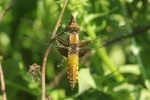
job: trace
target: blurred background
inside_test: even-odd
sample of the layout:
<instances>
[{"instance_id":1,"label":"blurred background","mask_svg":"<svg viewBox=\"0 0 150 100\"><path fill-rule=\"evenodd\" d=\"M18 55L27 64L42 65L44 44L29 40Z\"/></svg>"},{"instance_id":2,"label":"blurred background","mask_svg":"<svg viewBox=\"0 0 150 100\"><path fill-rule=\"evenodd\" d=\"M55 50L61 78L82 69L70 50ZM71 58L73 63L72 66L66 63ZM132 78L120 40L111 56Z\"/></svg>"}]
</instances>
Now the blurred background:
<instances>
[{"instance_id":1,"label":"blurred background","mask_svg":"<svg viewBox=\"0 0 150 100\"><path fill-rule=\"evenodd\" d=\"M94 39L98 40L100 34L101 35L117 29L121 26L125 25L128 28L125 28L125 32L129 34L135 33L140 33L140 34L128 39L129 44L125 45L117 46L116 45L106 48L108 51L104 49L96 49L86 56L80 59L79 67L79 75L77 84L74 90L72 91L69 85L67 77L66 70L67 63L66 61L62 63L62 66L58 67L58 65L62 60L61 54L51 51L47 61L46 70L46 93L47 97L50 96L55 100L98 100L102 99L107 100L150 100L150 56L150 0L69 0L62 19L61 25L58 30L57 33L64 29L70 18L72 12L75 16L77 21L80 26L80 32L79 32L81 40ZM45 29L49 31L48 35L46 42L50 39L51 35L50 35L54 28L63 5L64 0L17 0L14 5L10 10L5 16L0 23L0 58L3 70L5 80L6 90L8 100L40 100L41 96L41 81L35 76L33 77L29 72L29 66L35 63L41 66L44 54L44 48L40 43L38 48L34 48L34 42L30 42L19 38L24 34L31 35L32 37L41 30ZM0 0L0 16L3 14L12 1L10 0ZM27 22L30 26L26 25L20 21L20 18L25 18L32 19ZM0 92L0 99L3 93ZM93 44L93 48L98 46ZM35 42L36 47L39 45ZM35 24L35 28L31 27ZM35 51L39 51L36 49L39 49L40 53ZM123 30L119 30L120 33ZM37 23L33 24L32 22ZM39 28L37 24L40 26Z\"/></svg>"}]
</instances>

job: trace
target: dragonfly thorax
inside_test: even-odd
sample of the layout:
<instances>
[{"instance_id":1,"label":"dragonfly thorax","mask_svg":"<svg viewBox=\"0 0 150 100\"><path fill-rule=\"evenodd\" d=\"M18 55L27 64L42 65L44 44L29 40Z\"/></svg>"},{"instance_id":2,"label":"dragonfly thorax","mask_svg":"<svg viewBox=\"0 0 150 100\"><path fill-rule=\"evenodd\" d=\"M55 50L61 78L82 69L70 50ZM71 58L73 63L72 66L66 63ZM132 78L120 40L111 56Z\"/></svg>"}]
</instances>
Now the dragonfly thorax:
<instances>
[{"instance_id":1,"label":"dragonfly thorax","mask_svg":"<svg viewBox=\"0 0 150 100\"><path fill-rule=\"evenodd\" d=\"M80 40L79 39L79 34L78 33L74 31L74 32L71 33L68 38L68 43L73 44L79 44Z\"/></svg>"}]
</instances>

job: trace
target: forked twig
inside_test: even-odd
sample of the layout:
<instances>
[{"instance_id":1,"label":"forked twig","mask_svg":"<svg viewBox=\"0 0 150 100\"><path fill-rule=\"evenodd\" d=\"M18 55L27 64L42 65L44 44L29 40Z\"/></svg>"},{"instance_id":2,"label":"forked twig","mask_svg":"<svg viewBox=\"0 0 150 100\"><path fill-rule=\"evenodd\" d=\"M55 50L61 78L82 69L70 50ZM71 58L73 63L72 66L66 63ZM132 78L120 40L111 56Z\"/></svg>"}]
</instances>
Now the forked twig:
<instances>
[{"instance_id":1,"label":"forked twig","mask_svg":"<svg viewBox=\"0 0 150 100\"><path fill-rule=\"evenodd\" d=\"M7 98L5 88L5 83L3 73L2 66L0 62L0 80L1 84L2 96L2 100L7 100Z\"/></svg>"},{"instance_id":2,"label":"forked twig","mask_svg":"<svg viewBox=\"0 0 150 100\"><path fill-rule=\"evenodd\" d=\"M12 7L15 3L16 1L17 0L12 0L12 1L11 3L8 7L0 17L0 22L1 22L3 18Z\"/></svg>"},{"instance_id":3,"label":"forked twig","mask_svg":"<svg viewBox=\"0 0 150 100\"><path fill-rule=\"evenodd\" d=\"M50 46L46 49L42 64L42 73L41 77L42 81L42 95L41 100L45 100L45 69L48 55L50 51L52 45L50 43ZM51 40L55 35L56 33L58 28L60 25L61 20L65 9L67 4L68 0L65 0L60 14L54 29L52 35Z\"/></svg>"},{"instance_id":4,"label":"forked twig","mask_svg":"<svg viewBox=\"0 0 150 100\"><path fill-rule=\"evenodd\" d=\"M66 68L60 72L54 79L50 84L51 88L52 87L58 86L61 79L65 74L67 72L67 68Z\"/></svg>"}]
</instances>

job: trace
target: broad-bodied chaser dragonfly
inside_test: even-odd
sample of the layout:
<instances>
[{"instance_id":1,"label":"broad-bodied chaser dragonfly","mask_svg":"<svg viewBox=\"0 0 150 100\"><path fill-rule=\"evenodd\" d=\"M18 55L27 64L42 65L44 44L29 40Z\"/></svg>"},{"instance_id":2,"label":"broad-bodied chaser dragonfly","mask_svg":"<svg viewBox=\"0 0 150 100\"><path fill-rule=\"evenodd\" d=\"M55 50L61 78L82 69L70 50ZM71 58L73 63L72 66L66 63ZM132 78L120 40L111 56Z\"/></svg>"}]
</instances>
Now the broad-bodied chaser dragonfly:
<instances>
[{"instance_id":1,"label":"broad-bodied chaser dragonfly","mask_svg":"<svg viewBox=\"0 0 150 100\"><path fill-rule=\"evenodd\" d=\"M23 34L23 38L33 44L32 47L36 47L36 49L42 51L40 52L44 52L49 46L51 42L53 45L52 47L53 51L50 51L50 54L54 54L54 56L61 55L67 58L67 70L68 78L72 91L74 88L78 78L78 74L79 58L82 57L89 52L96 49L105 48L109 47L111 44L120 43L125 43L124 40L126 39L123 39L132 36L130 35L124 35L129 32L127 32L127 27L125 26L121 27L113 33L112 32L108 33L105 35L101 35L99 36L95 39L88 40L83 42L80 41L79 33L80 27L77 22L73 14L71 14L71 18L69 23L67 25L65 31L64 31L60 33L64 33L61 35L67 34L67 39L66 41L61 38L60 34L55 36L54 38L50 40L50 32L46 30L41 28L41 27L34 23L30 20L26 19L21 20L23 24L31 26L33 30L28 30L32 33ZM98 42L96 41L101 42L95 47L90 47L94 44ZM57 45L54 43L58 43L62 45ZM32 36L30 35L33 34Z\"/></svg>"}]
</instances>

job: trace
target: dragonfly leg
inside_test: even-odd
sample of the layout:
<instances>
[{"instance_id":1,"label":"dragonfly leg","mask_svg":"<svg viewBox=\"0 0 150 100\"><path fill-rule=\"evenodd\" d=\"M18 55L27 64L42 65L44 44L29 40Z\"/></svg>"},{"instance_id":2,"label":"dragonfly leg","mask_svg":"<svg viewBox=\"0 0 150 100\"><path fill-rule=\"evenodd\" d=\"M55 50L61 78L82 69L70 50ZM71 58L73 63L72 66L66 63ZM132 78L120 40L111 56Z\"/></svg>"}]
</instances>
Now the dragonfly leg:
<instances>
[{"instance_id":1,"label":"dragonfly leg","mask_svg":"<svg viewBox=\"0 0 150 100\"><path fill-rule=\"evenodd\" d=\"M59 64L56 66L59 67L63 65L61 64L67 60L66 57L63 56L63 58Z\"/></svg>"}]
</instances>

